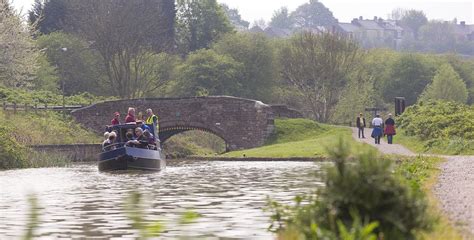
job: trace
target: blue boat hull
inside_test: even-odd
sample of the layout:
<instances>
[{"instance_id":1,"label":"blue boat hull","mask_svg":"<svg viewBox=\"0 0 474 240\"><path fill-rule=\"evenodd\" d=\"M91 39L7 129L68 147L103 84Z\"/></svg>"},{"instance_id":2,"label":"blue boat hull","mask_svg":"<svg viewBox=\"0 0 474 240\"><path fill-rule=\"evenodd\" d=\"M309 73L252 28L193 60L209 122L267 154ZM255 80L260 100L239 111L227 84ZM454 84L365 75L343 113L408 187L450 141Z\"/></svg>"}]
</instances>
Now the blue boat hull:
<instances>
[{"instance_id":1,"label":"blue boat hull","mask_svg":"<svg viewBox=\"0 0 474 240\"><path fill-rule=\"evenodd\" d=\"M129 170L137 170L156 171L160 171L166 167L166 160L162 158L160 151L146 149L125 147L114 150L106 152L100 154L99 159L99 171L106 171Z\"/></svg>"}]
</instances>

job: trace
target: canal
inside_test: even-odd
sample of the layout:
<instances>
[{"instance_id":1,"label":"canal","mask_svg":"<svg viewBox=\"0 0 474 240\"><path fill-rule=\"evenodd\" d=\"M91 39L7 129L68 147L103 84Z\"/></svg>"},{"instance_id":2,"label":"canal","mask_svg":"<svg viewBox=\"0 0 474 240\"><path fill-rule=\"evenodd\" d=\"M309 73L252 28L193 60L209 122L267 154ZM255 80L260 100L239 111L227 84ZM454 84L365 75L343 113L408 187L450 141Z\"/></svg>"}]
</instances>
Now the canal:
<instances>
[{"instance_id":1,"label":"canal","mask_svg":"<svg viewBox=\"0 0 474 240\"><path fill-rule=\"evenodd\" d=\"M202 237L234 239L270 239L274 236L267 229L270 223L269 213L264 211L267 196L284 203L291 203L295 195L310 192L322 185L319 176L324 163L298 162L235 162L171 161L163 172L155 173L128 172L124 173L98 173L96 164L76 165L66 168L32 169L5 171L0 171L0 239L11 239L20 238L25 231L29 211L28 194L36 194L41 209L39 225L35 233L37 239L65 238L90 239L132 239L137 236L137 231L131 228L131 224L123 210L126 197L134 190L144 194L144 208L147 214L146 219L162 221L166 228L162 236L166 238L188 237L193 238ZM194 224L184 226L177 223L179 218L188 208L202 215Z\"/></svg>"}]
</instances>

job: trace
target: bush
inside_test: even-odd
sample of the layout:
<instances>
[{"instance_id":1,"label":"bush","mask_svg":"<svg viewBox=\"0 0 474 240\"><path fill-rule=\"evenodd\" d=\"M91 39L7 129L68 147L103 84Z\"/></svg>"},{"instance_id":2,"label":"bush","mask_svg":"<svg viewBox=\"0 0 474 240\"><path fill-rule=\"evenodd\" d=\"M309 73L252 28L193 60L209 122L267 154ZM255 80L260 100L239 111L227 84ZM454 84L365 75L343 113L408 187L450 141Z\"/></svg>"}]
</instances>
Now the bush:
<instances>
[{"instance_id":1,"label":"bush","mask_svg":"<svg viewBox=\"0 0 474 240\"><path fill-rule=\"evenodd\" d=\"M11 129L1 126L0 127L0 169L4 169L21 168L26 166L26 148L17 142L14 137L10 135Z\"/></svg>"},{"instance_id":2,"label":"bush","mask_svg":"<svg viewBox=\"0 0 474 240\"><path fill-rule=\"evenodd\" d=\"M295 208L272 203L271 208L274 212L273 219L279 226L277 230L295 229L307 239L322 239L314 233L314 226L324 229L329 229L338 234L337 239L342 238L342 231L336 227L340 222L347 228L353 227L356 219L364 219L362 227L372 223L379 223L378 228L373 230L385 239L414 239L417 231L429 230L432 222L431 217L427 212L428 204L423 193L417 188L410 188L407 182L397 175L393 174L392 161L387 159L380 159L373 150L362 152L355 156L353 161L349 161L350 149L341 139L339 145L329 151L331 158L335 160L335 165L329 168L325 177L326 187L322 189L316 194L297 197Z\"/></svg>"},{"instance_id":3,"label":"bush","mask_svg":"<svg viewBox=\"0 0 474 240\"><path fill-rule=\"evenodd\" d=\"M426 142L424 147L428 149L437 147L456 154L474 149L474 106L470 106L454 102L438 101L430 101L425 103L421 102L417 105L409 107L399 120L399 126L404 130L406 135L411 136L415 136Z\"/></svg>"}]
</instances>

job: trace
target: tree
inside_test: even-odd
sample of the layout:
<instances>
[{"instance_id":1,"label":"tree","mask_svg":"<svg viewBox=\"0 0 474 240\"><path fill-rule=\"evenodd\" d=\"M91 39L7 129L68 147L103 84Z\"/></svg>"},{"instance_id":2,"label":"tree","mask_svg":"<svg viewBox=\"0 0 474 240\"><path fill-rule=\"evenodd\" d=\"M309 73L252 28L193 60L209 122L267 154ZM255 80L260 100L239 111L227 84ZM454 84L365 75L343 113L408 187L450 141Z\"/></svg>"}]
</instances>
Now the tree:
<instances>
[{"instance_id":1,"label":"tree","mask_svg":"<svg viewBox=\"0 0 474 240\"><path fill-rule=\"evenodd\" d=\"M49 34L49 33L65 29L65 20L68 13L67 10L67 5L68 1L60 0L35 0L32 11L31 9L28 14L30 18L28 18L30 25L35 26L36 30L44 34Z\"/></svg>"},{"instance_id":2,"label":"tree","mask_svg":"<svg viewBox=\"0 0 474 240\"><path fill-rule=\"evenodd\" d=\"M342 90L344 89L348 81L348 75L353 70L360 58L359 46L354 42L340 35L327 32L319 34L315 34L311 32L303 32L290 39L287 45L281 52L279 58L282 69L281 72L282 78L286 80L296 88L304 98L307 104L309 110L313 118L322 122L327 122L340 98Z\"/></svg>"},{"instance_id":3,"label":"tree","mask_svg":"<svg viewBox=\"0 0 474 240\"><path fill-rule=\"evenodd\" d=\"M269 40L262 34L242 33L238 33L236 34L229 34L225 36L214 45L213 48L217 53L232 57L234 59L243 65L238 83L241 87L239 92L234 92L235 96L249 98L266 100L271 94L270 90L274 83L275 73L274 56L272 47Z\"/></svg>"},{"instance_id":4,"label":"tree","mask_svg":"<svg viewBox=\"0 0 474 240\"><path fill-rule=\"evenodd\" d=\"M22 23L21 17L17 14L9 4L10 1L0 0L0 84L9 87L34 87L33 76L37 68L36 58L38 57L38 51L35 49L28 31Z\"/></svg>"},{"instance_id":5,"label":"tree","mask_svg":"<svg viewBox=\"0 0 474 240\"><path fill-rule=\"evenodd\" d=\"M317 0L310 0L310 2L302 5L297 8L292 14L291 12L291 17L294 21L295 25L295 28L299 29L303 28L314 28L322 26L327 28L331 27L337 23L337 21L334 17L331 11L327 8L320 2Z\"/></svg>"},{"instance_id":6,"label":"tree","mask_svg":"<svg viewBox=\"0 0 474 240\"><path fill-rule=\"evenodd\" d=\"M269 22L270 27L286 29L292 29L294 24L294 20L291 16L287 7L283 7L280 9L275 11L272 18L270 24Z\"/></svg>"},{"instance_id":7,"label":"tree","mask_svg":"<svg viewBox=\"0 0 474 240\"><path fill-rule=\"evenodd\" d=\"M90 46L100 53L103 66L107 75L107 83L111 88L116 96L124 98L132 98L141 97L144 93L143 87L148 86L162 86L158 79L150 77L156 66L150 65L150 59L154 58L154 53L150 52L157 43L149 40L158 35L157 31L162 28L163 34L169 31L167 25L156 18L157 14L156 8L150 6L149 1L145 0L128 1L126 0L103 0L99 1L91 0L82 0L78 1L71 1L71 8L72 14L69 15L68 24L75 27L76 31L84 36L89 42L94 43Z\"/></svg>"},{"instance_id":8,"label":"tree","mask_svg":"<svg viewBox=\"0 0 474 240\"><path fill-rule=\"evenodd\" d=\"M222 8L217 4L216 0L178 0L177 25L177 38L180 49L180 52L185 53L193 52L193 51L204 48L209 48L211 44L223 35L233 30L233 29Z\"/></svg>"},{"instance_id":9,"label":"tree","mask_svg":"<svg viewBox=\"0 0 474 240\"><path fill-rule=\"evenodd\" d=\"M221 7L230 21L230 22L236 29L241 30L245 30L249 28L250 22L243 20L240 14L237 9L231 8L228 5L224 4L220 4Z\"/></svg>"},{"instance_id":10,"label":"tree","mask_svg":"<svg viewBox=\"0 0 474 240\"><path fill-rule=\"evenodd\" d=\"M415 39L419 39L418 38L419 29L424 25L428 23L428 20L424 12L412 9L405 12L401 19L401 25L407 27L414 31Z\"/></svg>"},{"instance_id":11,"label":"tree","mask_svg":"<svg viewBox=\"0 0 474 240\"><path fill-rule=\"evenodd\" d=\"M431 81L435 73L435 69L428 65L419 55L411 54L405 54L394 62L390 69L388 80L383 89L383 95L386 102L392 102L395 97L405 97L408 105L416 104L417 99L421 94L425 88Z\"/></svg>"},{"instance_id":12,"label":"tree","mask_svg":"<svg viewBox=\"0 0 474 240\"><path fill-rule=\"evenodd\" d=\"M426 24L419 29L419 37L421 41L422 41L429 51L440 53L451 51L454 51L456 46L456 41L455 34L454 25L451 23L440 21L431 21Z\"/></svg>"},{"instance_id":13,"label":"tree","mask_svg":"<svg viewBox=\"0 0 474 240\"><path fill-rule=\"evenodd\" d=\"M453 101L461 103L466 103L468 98L468 93L466 85L460 77L451 66L450 64L443 64L438 70L436 75L434 76L433 81L425 90L422 97L423 100L442 100Z\"/></svg>"},{"instance_id":14,"label":"tree","mask_svg":"<svg viewBox=\"0 0 474 240\"><path fill-rule=\"evenodd\" d=\"M100 56L97 51L91 50L88 42L73 35L61 32L54 32L46 35L38 36L37 43L38 48L43 49L48 59L55 67L59 77L56 88L61 88L64 83L64 93L67 95L72 95L84 92L88 92L96 94L111 94L111 91L103 91L105 71L100 61Z\"/></svg>"},{"instance_id":15,"label":"tree","mask_svg":"<svg viewBox=\"0 0 474 240\"><path fill-rule=\"evenodd\" d=\"M232 95L232 93L239 91L242 86L238 81L242 69L242 65L229 56L221 55L212 50L206 50L202 49L192 53L189 55L184 63L178 67L178 78L181 95L189 96L225 95Z\"/></svg>"}]
</instances>

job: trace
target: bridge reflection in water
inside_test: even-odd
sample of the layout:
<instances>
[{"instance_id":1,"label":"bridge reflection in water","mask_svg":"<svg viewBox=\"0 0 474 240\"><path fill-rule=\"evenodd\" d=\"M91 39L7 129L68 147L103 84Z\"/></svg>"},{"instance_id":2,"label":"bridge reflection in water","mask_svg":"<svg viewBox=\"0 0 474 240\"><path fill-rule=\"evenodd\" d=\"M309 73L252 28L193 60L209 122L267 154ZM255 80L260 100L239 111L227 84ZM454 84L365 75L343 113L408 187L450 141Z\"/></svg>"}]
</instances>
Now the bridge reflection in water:
<instances>
[{"instance_id":1,"label":"bridge reflection in water","mask_svg":"<svg viewBox=\"0 0 474 240\"><path fill-rule=\"evenodd\" d=\"M46 239L59 238L67 238L86 239L99 237L104 239L115 238L133 238L137 236L137 232L131 228L131 223L123 212L124 199L133 191L140 191L145 195L147 219L160 220L166 224L165 238L174 238L178 236L199 237L214 237L240 239L270 239L273 235L266 230L270 222L269 214L262 210L266 205L267 195L278 201L290 203L296 194L307 193L322 185L315 176L314 172L319 172L323 163L296 162L214 162L170 161L167 169L159 173L146 174L140 173L110 174L98 173L96 165L77 165L70 168L48 169L34 169L7 171L0 172L0 181L3 185L0 189L0 239L20 238L24 230L28 208L27 195L36 192L41 207L40 214L40 222L37 234ZM185 209L192 209L202 215L195 224L183 227L175 223Z\"/></svg>"}]
</instances>

